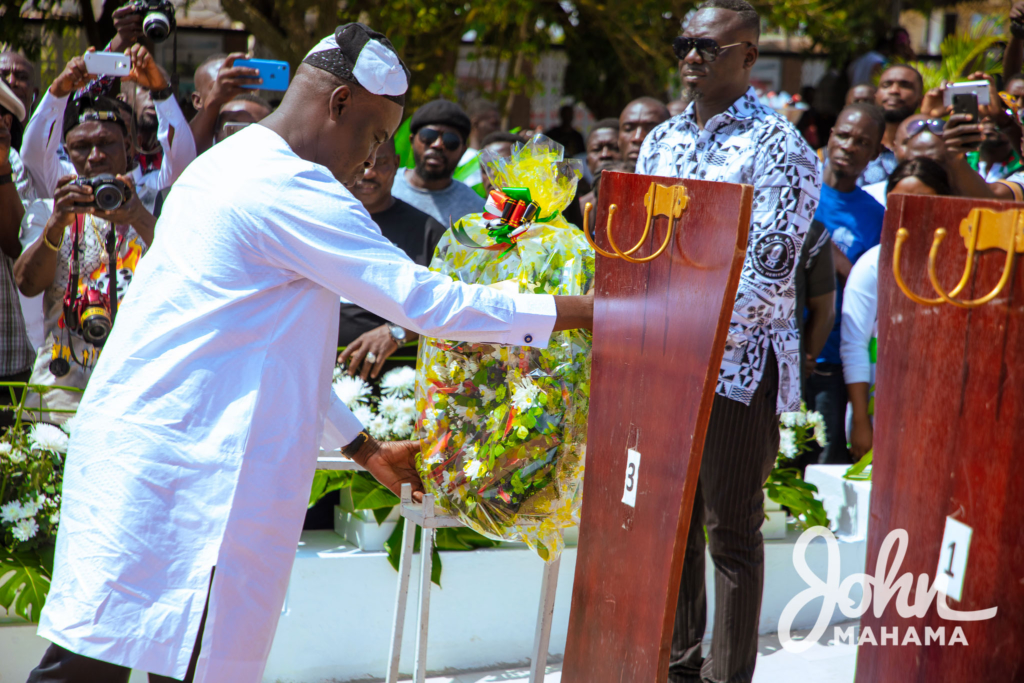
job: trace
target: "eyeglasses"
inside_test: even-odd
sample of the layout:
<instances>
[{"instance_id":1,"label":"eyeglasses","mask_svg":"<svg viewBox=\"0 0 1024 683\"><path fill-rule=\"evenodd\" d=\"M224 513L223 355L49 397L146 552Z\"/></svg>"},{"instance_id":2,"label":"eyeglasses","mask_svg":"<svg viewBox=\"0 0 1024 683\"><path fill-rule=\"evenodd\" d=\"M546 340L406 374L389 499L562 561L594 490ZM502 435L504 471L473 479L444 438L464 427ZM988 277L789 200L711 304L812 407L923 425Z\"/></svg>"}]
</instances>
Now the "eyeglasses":
<instances>
[{"instance_id":1,"label":"eyeglasses","mask_svg":"<svg viewBox=\"0 0 1024 683\"><path fill-rule=\"evenodd\" d=\"M925 130L937 135L942 136L945 125L944 121L936 119L917 119L908 124L906 128L906 141Z\"/></svg>"},{"instance_id":2,"label":"eyeglasses","mask_svg":"<svg viewBox=\"0 0 1024 683\"><path fill-rule=\"evenodd\" d=\"M444 148L449 151L453 151L459 148L462 144L462 140L461 136L454 132L448 131L442 132L432 128L423 128L418 131L418 136L423 143L428 147L434 144L438 138L441 138Z\"/></svg>"},{"instance_id":3,"label":"eyeglasses","mask_svg":"<svg viewBox=\"0 0 1024 683\"><path fill-rule=\"evenodd\" d=\"M704 62L712 62L717 59L721 51L735 46L744 45L754 45L748 41L743 41L723 46L720 46L714 39L708 38L690 38L681 36L677 36L673 41L672 46L674 52L678 59L683 60L695 47Z\"/></svg>"}]
</instances>

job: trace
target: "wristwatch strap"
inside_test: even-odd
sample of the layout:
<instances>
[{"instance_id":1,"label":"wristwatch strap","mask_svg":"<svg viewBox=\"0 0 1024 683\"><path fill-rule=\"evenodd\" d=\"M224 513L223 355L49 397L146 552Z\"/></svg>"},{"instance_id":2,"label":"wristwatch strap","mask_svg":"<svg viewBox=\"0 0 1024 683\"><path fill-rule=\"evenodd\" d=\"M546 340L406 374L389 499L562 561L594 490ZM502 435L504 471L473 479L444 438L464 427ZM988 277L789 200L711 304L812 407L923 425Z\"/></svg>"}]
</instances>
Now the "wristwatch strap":
<instances>
[{"instance_id":1,"label":"wristwatch strap","mask_svg":"<svg viewBox=\"0 0 1024 683\"><path fill-rule=\"evenodd\" d=\"M156 91L151 91L150 95L152 100L157 101L162 101L167 99L172 96L174 91L173 86L169 85L162 90Z\"/></svg>"},{"instance_id":2,"label":"wristwatch strap","mask_svg":"<svg viewBox=\"0 0 1024 683\"><path fill-rule=\"evenodd\" d=\"M13 173L7 173L5 174L0 174L0 185L8 184L13 182Z\"/></svg>"},{"instance_id":3,"label":"wristwatch strap","mask_svg":"<svg viewBox=\"0 0 1024 683\"><path fill-rule=\"evenodd\" d=\"M355 439L343 448L341 450L342 455L350 458L358 452L369 438L368 433L364 430L359 433Z\"/></svg>"}]
</instances>

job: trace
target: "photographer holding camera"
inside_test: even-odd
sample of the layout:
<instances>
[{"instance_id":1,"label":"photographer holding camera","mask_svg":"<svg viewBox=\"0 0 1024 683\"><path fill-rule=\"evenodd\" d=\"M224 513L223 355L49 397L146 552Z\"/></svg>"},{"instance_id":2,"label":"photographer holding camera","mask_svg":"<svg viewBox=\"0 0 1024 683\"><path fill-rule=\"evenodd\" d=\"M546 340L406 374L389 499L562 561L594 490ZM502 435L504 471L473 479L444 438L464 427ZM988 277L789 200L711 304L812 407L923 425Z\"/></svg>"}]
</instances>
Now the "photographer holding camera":
<instances>
[{"instance_id":1,"label":"photographer holding camera","mask_svg":"<svg viewBox=\"0 0 1024 683\"><path fill-rule=\"evenodd\" d=\"M142 203L127 169L131 146L128 137L129 126L118 102L102 95L85 95L69 104L63 119L63 144L78 175L66 175L58 180L53 199L40 199L30 204L23 220L22 240L33 240L14 264L14 276L20 291L28 297L43 293L45 341L37 353L31 379L33 383L85 388L115 318L117 306L130 284L136 265L152 240L156 219ZM45 398L46 408L76 409L80 395L56 391ZM62 414L49 414L46 421L61 422Z\"/></svg>"},{"instance_id":2,"label":"photographer holding camera","mask_svg":"<svg viewBox=\"0 0 1024 683\"><path fill-rule=\"evenodd\" d=\"M130 155L130 175L146 208L152 211L159 191L170 186L197 154L191 131L175 98L167 77L143 45L134 44L124 52L131 57L132 73L122 78L122 93L132 92L129 98L144 110L147 102L141 96L135 97L136 88L146 90L155 112L155 137L159 144L158 150L148 148L153 130L143 131L145 140L133 141L148 152L157 152L144 158L145 163L137 163L134 153ZM59 124L70 99L83 95L75 92L97 81L97 75L89 73L82 55L72 58L44 94L26 129L21 155L40 197L52 197L60 177L76 172L61 145ZM103 88L89 88L94 91Z\"/></svg>"}]
</instances>

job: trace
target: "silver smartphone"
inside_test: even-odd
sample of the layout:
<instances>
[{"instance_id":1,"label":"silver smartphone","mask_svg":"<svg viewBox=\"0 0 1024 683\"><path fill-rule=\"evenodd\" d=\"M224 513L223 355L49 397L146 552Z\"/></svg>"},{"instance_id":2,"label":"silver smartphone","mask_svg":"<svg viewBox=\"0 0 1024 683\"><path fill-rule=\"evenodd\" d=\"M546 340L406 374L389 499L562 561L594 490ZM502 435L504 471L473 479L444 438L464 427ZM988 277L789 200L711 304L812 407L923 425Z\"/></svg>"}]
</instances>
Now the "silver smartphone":
<instances>
[{"instance_id":1,"label":"silver smartphone","mask_svg":"<svg viewBox=\"0 0 1024 683\"><path fill-rule=\"evenodd\" d=\"M955 96L960 95L974 95L977 99L978 105L986 105L990 104L990 88L988 80L978 80L948 84L944 91L944 106L953 106Z\"/></svg>"},{"instance_id":2,"label":"silver smartphone","mask_svg":"<svg viewBox=\"0 0 1024 683\"><path fill-rule=\"evenodd\" d=\"M83 56L88 73L103 76L114 76L121 77L129 75L131 68L131 59L129 55L112 52L88 52Z\"/></svg>"}]
</instances>

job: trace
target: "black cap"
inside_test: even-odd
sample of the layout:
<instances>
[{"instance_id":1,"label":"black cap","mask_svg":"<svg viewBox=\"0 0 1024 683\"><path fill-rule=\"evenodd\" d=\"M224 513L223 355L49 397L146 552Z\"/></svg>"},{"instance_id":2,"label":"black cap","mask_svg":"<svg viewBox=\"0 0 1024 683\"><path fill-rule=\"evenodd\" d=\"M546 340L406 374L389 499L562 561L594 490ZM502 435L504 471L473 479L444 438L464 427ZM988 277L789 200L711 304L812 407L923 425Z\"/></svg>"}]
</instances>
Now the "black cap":
<instances>
[{"instance_id":1,"label":"black cap","mask_svg":"<svg viewBox=\"0 0 1024 683\"><path fill-rule=\"evenodd\" d=\"M303 62L329 72L342 79L356 82L373 94L382 96L403 106L410 79L410 71L401 60L393 46L384 34L375 31L362 23L350 23L338 27L333 35L323 39L308 53Z\"/></svg>"},{"instance_id":2,"label":"black cap","mask_svg":"<svg viewBox=\"0 0 1024 683\"><path fill-rule=\"evenodd\" d=\"M107 121L119 124L126 135L129 128L121 112L121 105L114 99L104 95L84 94L76 98L71 98L65 109L63 123L62 136L66 136L71 129L80 124L89 121Z\"/></svg>"},{"instance_id":3,"label":"black cap","mask_svg":"<svg viewBox=\"0 0 1024 683\"><path fill-rule=\"evenodd\" d=\"M464 141L468 138L471 128L471 121L463 109L456 102L441 99L430 102L420 107L411 118L410 125L410 130L413 135L425 126L437 124L450 126L461 133Z\"/></svg>"}]
</instances>

